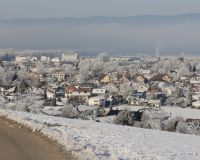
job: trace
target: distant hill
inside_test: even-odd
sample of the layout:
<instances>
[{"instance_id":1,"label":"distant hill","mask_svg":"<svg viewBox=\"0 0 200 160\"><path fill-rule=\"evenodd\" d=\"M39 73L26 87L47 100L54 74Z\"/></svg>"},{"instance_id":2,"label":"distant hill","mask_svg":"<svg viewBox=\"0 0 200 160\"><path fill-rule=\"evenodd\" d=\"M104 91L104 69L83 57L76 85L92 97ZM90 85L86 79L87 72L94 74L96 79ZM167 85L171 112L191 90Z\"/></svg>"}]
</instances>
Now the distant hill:
<instances>
[{"instance_id":1,"label":"distant hill","mask_svg":"<svg viewBox=\"0 0 200 160\"><path fill-rule=\"evenodd\" d=\"M123 17L104 17L100 16L94 17L88 17L76 18L72 17L60 18L56 18L36 19L18 19L0 20L0 25L78 25L99 24L106 24L115 23L119 24L140 25L147 25L145 24L152 25L162 25L181 23L199 23L200 21L200 14L198 13L189 13L191 14L173 15L169 16L157 15L143 15L139 16Z\"/></svg>"}]
</instances>

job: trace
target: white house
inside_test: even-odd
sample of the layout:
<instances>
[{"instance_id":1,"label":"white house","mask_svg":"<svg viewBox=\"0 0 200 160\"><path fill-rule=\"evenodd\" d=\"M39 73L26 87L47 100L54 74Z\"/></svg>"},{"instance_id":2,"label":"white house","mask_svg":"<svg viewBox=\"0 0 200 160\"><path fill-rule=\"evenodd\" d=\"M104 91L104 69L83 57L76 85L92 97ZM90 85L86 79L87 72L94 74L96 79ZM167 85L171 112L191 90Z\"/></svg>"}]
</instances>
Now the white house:
<instances>
[{"instance_id":1,"label":"white house","mask_svg":"<svg viewBox=\"0 0 200 160\"><path fill-rule=\"evenodd\" d=\"M78 61L78 54L76 53L63 53L62 56L61 60L67 62L74 62Z\"/></svg>"},{"instance_id":2,"label":"white house","mask_svg":"<svg viewBox=\"0 0 200 160\"><path fill-rule=\"evenodd\" d=\"M99 89L94 89L92 90L92 94L101 95L105 95L107 91L106 89L98 88Z\"/></svg>"},{"instance_id":3,"label":"white house","mask_svg":"<svg viewBox=\"0 0 200 160\"><path fill-rule=\"evenodd\" d=\"M28 56L16 56L15 59L16 62L19 63L25 63L29 61L30 59L30 57Z\"/></svg>"},{"instance_id":4,"label":"white house","mask_svg":"<svg viewBox=\"0 0 200 160\"><path fill-rule=\"evenodd\" d=\"M142 74L150 74L151 72L151 70L145 69L139 69L139 73Z\"/></svg>"},{"instance_id":5,"label":"white house","mask_svg":"<svg viewBox=\"0 0 200 160\"><path fill-rule=\"evenodd\" d=\"M59 57L55 57L51 59L51 62L55 63L53 64L58 64L59 66L60 62L60 61Z\"/></svg>"},{"instance_id":6,"label":"white house","mask_svg":"<svg viewBox=\"0 0 200 160\"><path fill-rule=\"evenodd\" d=\"M200 108L200 101L196 101L192 103L192 106L196 108Z\"/></svg>"},{"instance_id":7,"label":"white house","mask_svg":"<svg viewBox=\"0 0 200 160\"><path fill-rule=\"evenodd\" d=\"M41 62L45 63L49 63L50 59L50 57L45 56L41 56Z\"/></svg>"},{"instance_id":8,"label":"white house","mask_svg":"<svg viewBox=\"0 0 200 160\"><path fill-rule=\"evenodd\" d=\"M196 94L192 95L192 100L194 101L198 101L200 99L200 95L199 94Z\"/></svg>"},{"instance_id":9,"label":"white house","mask_svg":"<svg viewBox=\"0 0 200 160\"><path fill-rule=\"evenodd\" d=\"M161 103L161 101L159 100L149 100L148 103L150 106L151 107L154 109L160 109Z\"/></svg>"},{"instance_id":10,"label":"white house","mask_svg":"<svg viewBox=\"0 0 200 160\"><path fill-rule=\"evenodd\" d=\"M106 102L105 98L100 96L96 96L98 97L92 97L88 99L88 105L93 107L97 108L101 106L105 106L105 102Z\"/></svg>"},{"instance_id":11,"label":"white house","mask_svg":"<svg viewBox=\"0 0 200 160\"><path fill-rule=\"evenodd\" d=\"M138 92L143 92L148 91L148 87L147 87L144 85L139 85L137 89Z\"/></svg>"},{"instance_id":12,"label":"white house","mask_svg":"<svg viewBox=\"0 0 200 160\"><path fill-rule=\"evenodd\" d=\"M55 90L53 88L49 88L49 86L46 91L47 98L50 99L54 99L55 97Z\"/></svg>"},{"instance_id":13,"label":"white house","mask_svg":"<svg viewBox=\"0 0 200 160\"><path fill-rule=\"evenodd\" d=\"M33 62L38 60L37 57L30 57L30 61L32 61Z\"/></svg>"},{"instance_id":14,"label":"white house","mask_svg":"<svg viewBox=\"0 0 200 160\"><path fill-rule=\"evenodd\" d=\"M189 84L200 84L200 77L192 77L189 82L191 83Z\"/></svg>"},{"instance_id":15,"label":"white house","mask_svg":"<svg viewBox=\"0 0 200 160\"><path fill-rule=\"evenodd\" d=\"M59 70L58 71L54 71L54 74L53 72L52 77L57 78L59 80L64 80L65 79L65 75L63 71Z\"/></svg>"}]
</instances>

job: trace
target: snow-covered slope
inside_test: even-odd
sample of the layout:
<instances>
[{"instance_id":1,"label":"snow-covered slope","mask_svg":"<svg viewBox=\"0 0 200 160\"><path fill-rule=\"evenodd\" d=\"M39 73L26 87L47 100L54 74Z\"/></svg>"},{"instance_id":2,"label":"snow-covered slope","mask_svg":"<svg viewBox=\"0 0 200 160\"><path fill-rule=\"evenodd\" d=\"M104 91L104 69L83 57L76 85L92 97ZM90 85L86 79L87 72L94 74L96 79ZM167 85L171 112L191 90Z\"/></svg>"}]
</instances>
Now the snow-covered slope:
<instances>
[{"instance_id":1,"label":"snow-covered slope","mask_svg":"<svg viewBox=\"0 0 200 160\"><path fill-rule=\"evenodd\" d=\"M0 115L8 116L8 117L26 125L30 127L34 130L39 130L47 136L56 140L65 147L66 151L72 154L75 158L80 159L87 160L85 159L94 160L98 159L119 160L179 160L200 160L200 137L191 135L187 135L176 133L163 132L159 131L142 129L138 128L124 126L120 126L109 124L98 123L90 121L74 120L55 117L18 112L0 110Z\"/></svg>"}]
</instances>

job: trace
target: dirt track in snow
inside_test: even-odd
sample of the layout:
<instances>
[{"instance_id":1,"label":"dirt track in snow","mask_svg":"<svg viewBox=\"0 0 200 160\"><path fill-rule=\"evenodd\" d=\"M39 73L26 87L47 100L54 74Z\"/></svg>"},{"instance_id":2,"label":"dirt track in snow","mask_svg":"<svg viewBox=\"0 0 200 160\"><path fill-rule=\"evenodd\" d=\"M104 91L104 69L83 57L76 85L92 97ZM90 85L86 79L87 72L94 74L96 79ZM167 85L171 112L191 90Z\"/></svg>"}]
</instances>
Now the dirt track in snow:
<instances>
[{"instance_id":1,"label":"dirt track in snow","mask_svg":"<svg viewBox=\"0 0 200 160\"><path fill-rule=\"evenodd\" d=\"M54 142L39 134L32 133L30 130L18 124L3 117L0 117L0 160L68 160L71 158L67 158L65 154L60 150L58 145Z\"/></svg>"}]
</instances>

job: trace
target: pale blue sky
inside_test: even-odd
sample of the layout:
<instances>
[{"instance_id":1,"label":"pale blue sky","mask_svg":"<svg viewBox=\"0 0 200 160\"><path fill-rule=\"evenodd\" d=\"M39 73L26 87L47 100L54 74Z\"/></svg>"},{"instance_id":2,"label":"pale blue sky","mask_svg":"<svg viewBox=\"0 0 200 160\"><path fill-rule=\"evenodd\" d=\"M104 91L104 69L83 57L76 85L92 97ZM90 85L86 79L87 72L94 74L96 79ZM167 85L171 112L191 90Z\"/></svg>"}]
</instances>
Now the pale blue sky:
<instances>
[{"instance_id":1,"label":"pale blue sky","mask_svg":"<svg viewBox=\"0 0 200 160\"><path fill-rule=\"evenodd\" d=\"M196 12L200 13L200 0L0 0L0 19L19 18L36 18L59 17L77 17L100 16L129 16L149 14L164 14L166 15L187 13Z\"/></svg>"}]
</instances>

